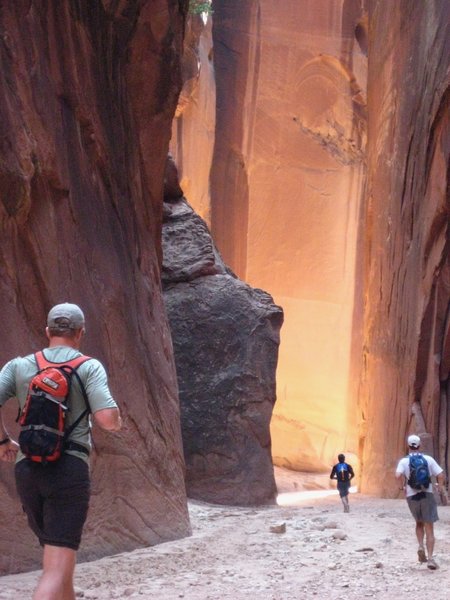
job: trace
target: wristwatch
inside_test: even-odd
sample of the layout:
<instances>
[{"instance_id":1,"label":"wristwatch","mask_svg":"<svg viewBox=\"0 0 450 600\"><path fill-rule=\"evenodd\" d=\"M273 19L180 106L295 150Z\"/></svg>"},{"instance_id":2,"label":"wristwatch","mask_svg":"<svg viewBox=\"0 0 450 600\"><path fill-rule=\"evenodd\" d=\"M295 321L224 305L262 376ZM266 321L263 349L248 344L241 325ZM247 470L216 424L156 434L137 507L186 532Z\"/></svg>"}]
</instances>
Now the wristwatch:
<instances>
[{"instance_id":1,"label":"wristwatch","mask_svg":"<svg viewBox=\"0 0 450 600\"><path fill-rule=\"evenodd\" d=\"M11 440L9 439L11 438L8 437L4 438L4 439L0 441L0 446L5 444L9 442Z\"/></svg>"}]
</instances>

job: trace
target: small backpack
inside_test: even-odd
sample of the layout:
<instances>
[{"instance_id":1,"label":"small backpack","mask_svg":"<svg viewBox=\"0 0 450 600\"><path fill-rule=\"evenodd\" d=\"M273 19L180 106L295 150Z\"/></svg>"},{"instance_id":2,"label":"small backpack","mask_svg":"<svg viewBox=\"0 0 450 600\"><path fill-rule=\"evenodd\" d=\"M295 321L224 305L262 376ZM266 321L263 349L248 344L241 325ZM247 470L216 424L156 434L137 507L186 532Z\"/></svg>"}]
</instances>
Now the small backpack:
<instances>
[{"instance_id":1,"label":"small backpack","mask_svg":"<svg viewBox=\"0 0 450 600\"><path fill-rule=\"evenodd\" d=\"M338 463L336 466L336 472L337 480L340 481L348 481L349 479L349 475L348 466L345 462L343 463Z\"/></svg>"},{"instance_id":2,"label":"small backpack","mask_svg":"<svg viewBox=\"0 0 450 600\"><path fill-rule=\"evenodd\" d=\"M47 361L42 351L35 354L38 371L29 384L27 397L24 407L19 413L18 420L21 427L18 439L21 451L29 459L35 462L43 463L57 461L65 449L77 450L89 454L88 449L83 445L68 441L69 436L82 419L90 412L87 395L80 378L76 371L79 366L91 358L87 356L81 356L64 363L54 363ZM86 408L67 430L65 427L66 414L69 409L68 403L73 375L76 377L86 403Z\"/></svg>"},{"instance_id":3,"label":"small backpack","mask_svg":"<svg viewBox=\"0 0 450 600\"><path fill-rule=\"evenodd\" d=\"M412 488L418 490L425 490L429 486L431 479L428 463L424 456L419 453L409 454L409 463L410 475L408 481L408 485Z\"/></svg>"}]
</instances>

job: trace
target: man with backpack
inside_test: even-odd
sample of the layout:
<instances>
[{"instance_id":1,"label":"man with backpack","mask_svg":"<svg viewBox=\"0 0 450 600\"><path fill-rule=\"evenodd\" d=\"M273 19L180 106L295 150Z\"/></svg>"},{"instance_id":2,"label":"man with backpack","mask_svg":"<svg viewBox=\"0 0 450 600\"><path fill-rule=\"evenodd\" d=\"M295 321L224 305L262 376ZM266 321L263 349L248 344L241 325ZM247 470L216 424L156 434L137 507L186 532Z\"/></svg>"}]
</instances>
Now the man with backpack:
<instances>
[{"instance_id":1,"label":"man with backpack","mask_svg":"<svg viewBox=\"0 0 450 600\"><path fill-rule=\"evenodd\" d=\"M66 303L54 306L48 314L46 333L49 342L44 351L10 360L0 372L0 460L16 461L15 472L17 490L30 526L43 548L43 571L32 600L74 600L73 577L77 552L87 514L90 494L89 457L91 446L89 413L97 425L107 431L118 431L121 427L120 412L109 390L105 369L98 360L82 355L79 348L86 329L83 312L77 305ZM20 411L18 419L21 426L18 445L8 434L1 415L1 406L12 397L18 398Z\"/></svg>"},{"instance_id":2,"label":"man with backpack","mask_svg":"<svg viewBox=\"0 0 450 600\"><path fill-rule=\"evenodd\" d=\"M330 479L337 479L337 486L344 508L344 512L348 513L350 511L348 495L349 495L350 483L351 479L355 476L352 466L345 462L345 454L338 454L338 463L333 466L330 476Z\"/></svg>"},{"instance_id":3,"label":"man with backpack","mask_svg":"<svg viewBox=\"0 0 450 600\"><path fill-rule=\"evenodd\" d=\"M434 495L431 477L436 476L438 489L444 488L444 479L443 470L432 457L419 452L421 441L420 437L416 435L410 435L407 440L409 451L407 456L400 459L396 471L396 479L404 479L406 486L406 498L410 511L416 522L416 534L419 546L418 551L418 559L420 563L427 563L428 569L435 570L438 566L433 555L435 541L434 534L434 524L438 519L437 505ZM424 548L424 538L426 538L427 554ZM400 489L405 489L405 484Z\"/></svg>"}]
</instances>

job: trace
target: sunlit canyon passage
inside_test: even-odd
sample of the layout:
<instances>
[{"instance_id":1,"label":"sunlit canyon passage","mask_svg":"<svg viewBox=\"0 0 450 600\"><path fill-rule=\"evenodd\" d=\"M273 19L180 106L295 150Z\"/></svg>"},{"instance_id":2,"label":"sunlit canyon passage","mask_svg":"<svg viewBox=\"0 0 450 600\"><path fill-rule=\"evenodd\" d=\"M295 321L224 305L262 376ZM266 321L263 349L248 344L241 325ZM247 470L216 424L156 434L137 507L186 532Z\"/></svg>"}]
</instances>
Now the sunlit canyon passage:
<instances>
[{"instance_id":1,"label":"sunlit canyon passage","mask_svg":"<svg viewBox=\"0 0 450 600\"><path fill-rule=\"evenodd\" d=\"M270 1L217 3L204 29L198 21L188 42L191 61L180 112L174 122L171 146L187 199L208 224L226 263L248 284L268 291L284 311L277 375L277 399L271 424L273 463L308 473L327 473L338 452L344 451L359 471L361 489L389 495L396 484L390 480L375 485L370 470L377 455L393 470L409 430L424 433L427 449L448 466L449 285L448 280L448 198L447 193L448 123L443 46L431 53L436 68L432 84L423 80L431 64L424 61L433 39L444 45L444 27L438 19L445 6L425 3L416 13L401 3L389 7L389 24L381 2L313 1L283 3L283 10ZM414 81L414 96L400 86L403 80ZM405 32L402 22L410 17L411 29ZM434 31L422 36L425 21Z\"/></svg>"}]
</instances>

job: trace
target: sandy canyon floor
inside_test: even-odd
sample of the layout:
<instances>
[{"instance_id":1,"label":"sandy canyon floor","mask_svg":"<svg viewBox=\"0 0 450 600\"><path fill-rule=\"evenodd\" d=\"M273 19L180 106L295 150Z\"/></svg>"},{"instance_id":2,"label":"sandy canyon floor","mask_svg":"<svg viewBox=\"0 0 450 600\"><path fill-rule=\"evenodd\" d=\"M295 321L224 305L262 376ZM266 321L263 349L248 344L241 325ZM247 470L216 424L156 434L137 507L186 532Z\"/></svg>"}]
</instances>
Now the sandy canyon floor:
<instances>
[{"instance_id":1,"label":"sandy canyon floor","mask_svg":"<svg viewBox=\"0 0 450 600\"><path fill-rule=\"evenodd\" d=\"M315 498L312 492L300 494L287 493L280 496L281 506L260 508L220 507L197 502L189 502L193 535L189 538L77 565L75 581L77 599L238 600L304 600L314 598L322 600L362 600L366 598L397 600L425 597L435 600L450 600L450 506L439 508L440 521L435 526L436 542L435 556L440 567L436 572L417 562L414 525L404 500L382 500L360 494L350 495L351 512L344 515L338 495ZM0 577L0 600L29 600L40 572ZM292 492L296 476L286 477L277 478L280 491Z\"/></svg>"}]
</instances>

